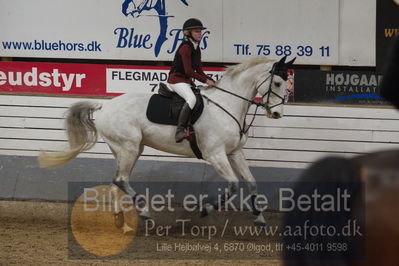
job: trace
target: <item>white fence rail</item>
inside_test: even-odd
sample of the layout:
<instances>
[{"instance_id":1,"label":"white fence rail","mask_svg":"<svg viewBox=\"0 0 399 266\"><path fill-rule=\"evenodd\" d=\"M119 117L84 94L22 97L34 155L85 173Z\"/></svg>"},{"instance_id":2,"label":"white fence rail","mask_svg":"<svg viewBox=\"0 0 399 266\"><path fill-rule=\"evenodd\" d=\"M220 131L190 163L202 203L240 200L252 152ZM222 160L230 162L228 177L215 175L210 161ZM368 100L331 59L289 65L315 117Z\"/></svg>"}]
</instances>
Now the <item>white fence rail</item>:
<instances>
[{"instance_id":1,"label":"white fence rail","mask_svg":"<svg viewBox=\"0 0 399 266\"><path fill-rule=\"evenodd\" d=\"M285 109L285 117L278 120L271 120L262 115L258 115L250 132L250 137L245 147L246 156L251 166L295 168L304 168L310 163L326 155L350 156L382 149L399 148L399 114L395 109L372 108L302 106L287 105ZM82 98L0 95L0 155L36 156L40 150L58 150L67 147L66 138L63 123L64 113L69 106ZM141 158L146 160L189 161L197 162L199 160L173 155L146 147ZM81 157L102 158L112 158L112 154L106 144L101 139L91 150L80 155Z\"/></svg>"}]
</instances>

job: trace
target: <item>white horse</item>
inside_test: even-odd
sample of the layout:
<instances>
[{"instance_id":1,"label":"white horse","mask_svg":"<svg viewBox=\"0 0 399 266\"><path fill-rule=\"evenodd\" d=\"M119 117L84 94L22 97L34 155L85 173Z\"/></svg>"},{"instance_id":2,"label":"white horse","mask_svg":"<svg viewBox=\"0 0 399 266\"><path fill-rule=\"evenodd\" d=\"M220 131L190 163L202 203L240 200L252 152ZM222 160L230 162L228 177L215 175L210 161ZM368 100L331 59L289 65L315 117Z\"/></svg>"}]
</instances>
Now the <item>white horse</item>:
<instances>
[{"instance_id":1,"label":"white horse","mask_svg":"<svg viewBox=\"0 0 399 266\"><path fill-rule=\"evenodd\" d=\"M257 210L256 205L257 186L254 178L250 171L242 149L248 138L247 134L241 134L239 125L234 121L233 116L239 122L242 128L252 99L258 94L263 96L263 104L267 111L266 115L270 118L279 118L283 116L283 96L286 85L286 70L294 62L285 63L285 57L278 62L262 58L256 58L229 68L217 83L217 88L208 88L201 91L205 97L203 113L194 125L199 148L202 152L203 159L210 163L221 177L228 181L229 197L238 189L239 180L236 173L247 182L252 198L253 213L256 217L255 222L261 224L265 223L262 213ZM151 94L140 96L132 94L125 94L104 103L93 101L81 101L74 104L69 110L66 120L66 128L69 140L70 148L64 151L52 153L41 152L38 159L42 167L55 167L63 164L74 158L80 153L89 149L96 143L98 134L100 134L111 150L117 161L117 172L113 180L114 184L132 197L141 217L149 217L148 209L144 208L143 197L137 197L138 195L129 184L129 177L135 164L142 153L145 145L162 151L192 157L196 157L187 141L175 143L175 126L157 124L149 121L146 116L146 110ZM115 212L118 226L122 226L119 204L115 203ZM205 210L206 214L211 210L218 207L208 204ZM95 121L91 120L89 115L93 112L97 112ZM226 93L220 87L231 92ZM113 189L116 197L117 188Z\"/></svg>"}]
</instances>

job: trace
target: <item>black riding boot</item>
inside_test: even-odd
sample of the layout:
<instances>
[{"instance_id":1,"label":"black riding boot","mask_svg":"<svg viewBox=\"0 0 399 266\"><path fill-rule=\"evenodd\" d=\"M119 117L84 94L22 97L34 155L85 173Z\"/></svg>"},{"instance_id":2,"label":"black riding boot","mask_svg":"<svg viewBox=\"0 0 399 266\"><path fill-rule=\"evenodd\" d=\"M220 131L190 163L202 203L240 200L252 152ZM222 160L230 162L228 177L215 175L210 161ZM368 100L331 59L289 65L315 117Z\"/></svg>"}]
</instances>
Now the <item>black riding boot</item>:
<instances>
[{"instance_id":1,"label":"black riding boot","mask_svg":"<svg viewBox=\"0 0 399 266\"><path fill-rule=\"evenodd\" d=\"M176 143L178 143L182 142L186 135L185 130L187 126L189 120L191 116L192 111L188 104L186 103L185 103L182 108L179 115L178 119L178 123L176 132L175 137Z\"/></svg>"}]
</instances>

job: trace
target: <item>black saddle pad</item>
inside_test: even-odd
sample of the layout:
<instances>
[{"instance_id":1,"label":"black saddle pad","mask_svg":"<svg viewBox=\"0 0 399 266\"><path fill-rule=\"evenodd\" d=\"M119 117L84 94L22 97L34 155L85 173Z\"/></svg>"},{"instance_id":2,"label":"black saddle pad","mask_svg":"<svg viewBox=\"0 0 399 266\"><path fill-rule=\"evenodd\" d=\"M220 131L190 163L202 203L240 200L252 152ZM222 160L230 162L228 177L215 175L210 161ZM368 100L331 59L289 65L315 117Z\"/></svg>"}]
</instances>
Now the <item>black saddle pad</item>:
<instances>
[{"instance_id":1,"label":"black saddle pad","mask_svg":"<svg viewBox=\"0 0 399 266\"><path fill-rule=\"evenodd\" d=\"M176 94L171 98L163 96L159 94L154 94L150 99L147 109L146 114L148 119L152 122L160 124L169 125L177 125L178 115L182 107L185 102L185 100ZM195 95L197 99L191 118L191 124L194 124L202 114L204 106L202 97L200 93L196 91Z\"/></svg>"}]
</instances>

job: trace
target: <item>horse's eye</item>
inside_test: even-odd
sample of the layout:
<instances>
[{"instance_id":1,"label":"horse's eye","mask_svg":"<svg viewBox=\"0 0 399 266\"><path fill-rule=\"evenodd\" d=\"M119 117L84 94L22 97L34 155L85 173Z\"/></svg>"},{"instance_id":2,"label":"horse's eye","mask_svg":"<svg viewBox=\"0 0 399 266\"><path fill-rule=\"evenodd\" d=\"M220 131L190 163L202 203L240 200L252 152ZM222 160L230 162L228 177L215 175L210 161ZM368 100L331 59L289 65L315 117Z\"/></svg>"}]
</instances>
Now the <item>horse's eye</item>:
<instances>
[{"instance_id":1,"label":"horse's eye","mask_svg":"<svg viewBox=\"0 0 399 266\"><path fill-rule=\"evenodd\" d=\"M276 87L280 87L281 86L281 82L274 82L274 84Z\"/></svg>"}]
</instances>

